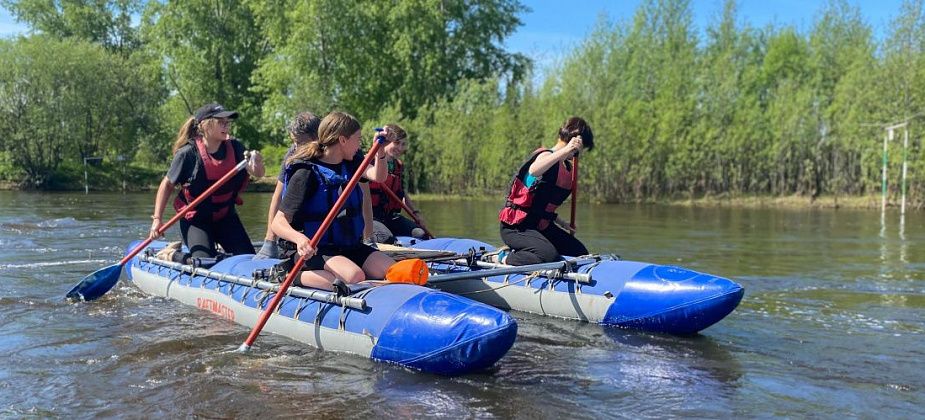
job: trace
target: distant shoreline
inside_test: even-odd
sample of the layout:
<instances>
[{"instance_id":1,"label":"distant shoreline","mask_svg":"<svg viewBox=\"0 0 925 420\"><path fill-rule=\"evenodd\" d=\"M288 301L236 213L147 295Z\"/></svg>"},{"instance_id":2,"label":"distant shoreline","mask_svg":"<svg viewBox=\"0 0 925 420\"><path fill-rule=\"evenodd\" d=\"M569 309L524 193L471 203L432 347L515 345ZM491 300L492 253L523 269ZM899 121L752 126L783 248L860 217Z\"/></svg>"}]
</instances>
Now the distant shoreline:
<instances>
[{"instance_id":1,"label":"distant shoreline","mask_svg":"<svg viewBox=\"0 0 925 420\"><path fill-rule=\"evenodd\" d=\"M714 196L694 198L656 199L649 199L635 202L611 204L653 204L688 207L726 207L749 208L836 209L879 209L881 205L881 197L877 195L851 196L846 195L832 196L826 195L812 199L807 196L764 196L745 195L741 196ZM432 201L449 199L484 200L496 200L500 202L504 197L480 194L471 196L467 195L453 194L446 195L426 193L412 195L415 200L424 201ZM897 208L901 205L898 199L891 199L888 203L888 208ZM912 203L907 201L907 210L919 210Z\"/></svg>"},{"instance_id":2,"label":"distant shoreline","mask_svg":"<svg viewBox=\"0 0 925 420\"><path fill-rule=\"evenodd\" d=\"M869 195L859 196L841 195L837 196L825 195L812 199L807 196L792 195L788 196L764 196L746 195L740 196L722 195L692 198L656 199L648 199L637 202L613 203L611 204L655 204L686 207L718 207L816 209L879 209L881 205L881 195ZM413 195L413 199L422 201L455 200L468 200L501 201L504 197L484 193L471 195L453 194L418 193ZM247 192L274 192L276 177L264 177L250 182ZM0 180L0 191L27 191L28 189L19 188L16 183ZM129 189L134 192L155 191L158 184L135 186ZM82 187L50 190L34 190L38 192L74 192L83 191ZM888 208L898 208L900 204L899 199L892 198L888 203ZM91 191L104 192L120 192L121 188L105 189L91 188ZM907 210L921 210L911 202L907 202Z\"/></svg>"}]
</instances>

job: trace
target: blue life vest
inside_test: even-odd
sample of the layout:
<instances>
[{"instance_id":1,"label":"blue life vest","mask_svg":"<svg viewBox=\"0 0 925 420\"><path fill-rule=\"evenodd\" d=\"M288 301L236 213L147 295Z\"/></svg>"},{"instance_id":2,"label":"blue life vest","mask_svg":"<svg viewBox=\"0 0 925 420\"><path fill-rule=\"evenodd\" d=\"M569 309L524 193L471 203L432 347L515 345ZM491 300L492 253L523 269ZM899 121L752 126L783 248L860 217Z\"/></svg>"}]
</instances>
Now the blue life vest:
<instances>
[{"instance_id":1,"label":"blue life vest","mask_svg":"<svg viewBox=\"0 0 925 420\"><path fill-rule=\"evenodd\" d=\"M310 197L306 197L301 208L301 216L304 220L303 232L307 237L312 238L319 228L330 210L334 205L342 191L342 187L347 184L352 175L349 171L346 163L342 163L338 173L324 166L302 160L298 160L286 166L283 195L293 174L299 169L307 169L318 179L318 190ZM359 187L355 187L339 213L318 243L319 246L334 246L347 247L359 245L362 239L363 230L365 225L362 213L363 192Z\"/></svg>"}]
</instances>

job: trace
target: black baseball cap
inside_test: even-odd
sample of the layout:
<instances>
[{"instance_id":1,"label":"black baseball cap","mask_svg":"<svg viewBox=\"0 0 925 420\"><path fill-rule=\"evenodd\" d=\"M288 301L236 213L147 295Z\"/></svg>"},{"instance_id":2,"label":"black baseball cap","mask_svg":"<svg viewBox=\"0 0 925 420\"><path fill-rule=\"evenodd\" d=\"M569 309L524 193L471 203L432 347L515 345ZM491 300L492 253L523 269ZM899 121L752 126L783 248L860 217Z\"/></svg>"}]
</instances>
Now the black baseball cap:
<instances>
[{"instance_id":1,"label":"black baseball cap","mask_svg":"<svg viewBox=\"0 0 925 420\"><path fill-rule=\"evenodd\" d=\"M211 118L225 118L234 119L238 117L238 112L234 111L227 111L222 105L215 103L210 103L199 108L195 113L196 123L200 123L205 120Z\"/></svg>"}]
</instances>

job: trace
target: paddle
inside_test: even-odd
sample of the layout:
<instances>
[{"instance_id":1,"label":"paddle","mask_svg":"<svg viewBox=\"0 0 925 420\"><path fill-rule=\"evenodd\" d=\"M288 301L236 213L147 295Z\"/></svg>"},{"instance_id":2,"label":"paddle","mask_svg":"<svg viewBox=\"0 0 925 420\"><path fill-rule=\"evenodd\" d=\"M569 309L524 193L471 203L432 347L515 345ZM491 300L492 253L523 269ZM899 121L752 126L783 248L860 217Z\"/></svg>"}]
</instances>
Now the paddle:
<instances>
[{"instance_id":1,"label":"paddle","mask_svg":"<svg viewBox=\"0 0 925 420\"><path fill-rule=\"evenodd\" d=\"M541 272L551 270L562 270L573 267L595 262L599 259L595 257L579 257L568 260L520 266L502 266L495 268L465 271L446 274L435 275L428 280L429 284L435 284L443 282L489 277L508 274L524 274L532 272Z\"/></svg>"},{"instance_id":2,"label":"paddle","mask_svg":"<svg viewBox=\"0 0 925 420\"><path fill-rule=\"evenodd\" d=\"M381 184L381 188L392 200L397 201L407 214L413 219L415 223L423 229L428 238L426 239L431 239L436 237L423 225L420 220L414 213L412 209L401 199L387 186L385 184Z\"/></svg>"},{"instance_id":3,"label":"paddle","mask_svg":"<svg viewBox=\"0 0 925 420\"><path fill-rule=\"evenodd\" d=\"M136 255L153 241L154 237L150 237L136 247L116 264L111 265L98 270L87 276L67 293L66 298L76 300L91 301L100 297L106 293L118 282L123 266ZM195 199L180 210L167 222L157 229L155 237L163 235L164 231L207 198L245 167L249 161L249 154L245 153L245 158L231 170Z\"/></svg>"},{"instance_id":4,"label":"paddle","mask_svg":"<svg viewBox=\"0 0 925 420\"><path fill-rule=\"evenodd\" d=\"M579 159L577 154L573 157L572 180L572 187L571 210L571 214L570 227L573 234L576 230L576 208L578 188L578 169Z\"/></svg>"},{"instance_id":5,"label":"paddle","mask_svg":"<svg viewBox=\"0 0 925 420\"><path fill-rule=\"evenodd\" d=\"M321 239L341 209L371 161L376 155L380 147L385 141L385 137L377 134L376 140L359 167L345 186L343 191L310 241L310 247L316 248ZM301 268L307 256L303 255L297 260L277 292L260 316L249 335L238 349L239 352L245 352L249 350L267 322L270 316L275 310L296 276L301 273Z\"/></svg>"}]
</instances>

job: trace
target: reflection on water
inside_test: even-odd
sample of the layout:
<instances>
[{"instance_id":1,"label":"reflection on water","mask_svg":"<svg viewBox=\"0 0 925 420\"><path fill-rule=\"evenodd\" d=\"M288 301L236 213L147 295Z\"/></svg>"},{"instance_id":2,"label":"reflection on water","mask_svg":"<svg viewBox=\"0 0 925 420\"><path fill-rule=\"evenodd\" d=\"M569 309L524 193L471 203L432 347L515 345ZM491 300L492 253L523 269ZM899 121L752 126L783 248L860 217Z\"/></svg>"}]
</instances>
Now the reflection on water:
<instances>
[{"instance_id":1,"label":"reflection on water","mask_svg":"<svg viewBox=\"0 0 925 420\"><path fill-rule=\"evenodd\" d=\"M278 336L264 335L250 354L233 353L248 329L168 300L148 296L124 282L98 301L88 304L66 303L60 297L83 276L118 259L128 243L145 235L153 199L150 194L43 194L0 192L0 340L0 352L6 361L0 369L0 417L125 416L200 417L312 416L566 418L645 417L813 417L845 412L864 417L913 418L923 416L925 375L921 366L925 328L925 215L915 212L879 215L876 211L679 208L655 206L579 206L579 235L591 250L616 253L628 259L677 265L737 279L748 291L738 311L696 337L677 337L637 332L516 313L520 334L510 353L490 370L457 378L438 377L343 354L320 351ZM464 236L499 244L496 214L500 201L419 202L433 230L446 236ZM249 194L240 212L254 240L263 236L267 195Z\"/></svg>"}]
</instances>

